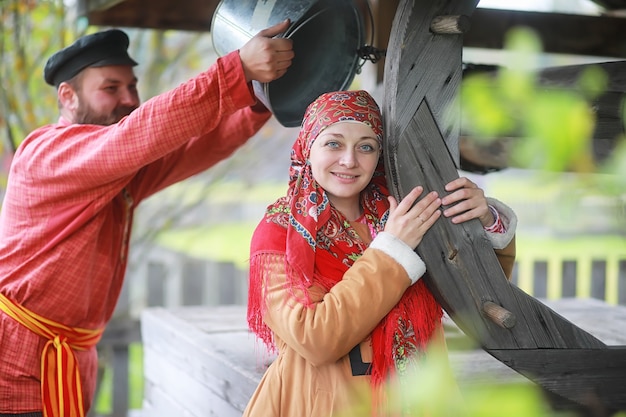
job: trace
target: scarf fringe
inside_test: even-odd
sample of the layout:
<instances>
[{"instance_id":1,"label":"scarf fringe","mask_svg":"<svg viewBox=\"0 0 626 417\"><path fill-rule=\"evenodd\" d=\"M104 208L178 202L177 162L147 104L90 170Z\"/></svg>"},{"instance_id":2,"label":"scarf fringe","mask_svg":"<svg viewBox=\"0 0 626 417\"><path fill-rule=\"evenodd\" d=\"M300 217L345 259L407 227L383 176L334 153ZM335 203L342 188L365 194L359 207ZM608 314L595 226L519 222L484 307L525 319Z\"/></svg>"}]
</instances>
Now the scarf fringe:
<instances>
[{"instance_id":1,"label":"scarf fringe","mask_svg":"<svg viewBox=\"0 0 626 417\"><path fill-rule=\"evenodd\" d=\"M401 370L397 369L398 361L397 350L400 346L409 361L417 361L427 349L435 331L441 324L443 313L441 307L436 301L424 282L420 280L406 291L398 304L388 314L375 329L372 334L372 345L374 354L371 372L371 383L376 389ZM403 330L401 320L406 320L409 327Z\"/></svg>"},{"instance_id":2,"label":"scarf fringe","mask_svg":"<svg viewBox=\"0 0 626 417\"><path fill-rule=\"evenodd\" d=\"M298 303L308 307L312 306L302 274L290 267L286 260L286 255L281 252L258 252L253 255L250 260L247 318L249 329L263 342L270 353L278 353L272 330L265 323L263 318L267 309L266 297L268 286L272 284L275 272L278 275L286 274L285 288L289 291L292 299ZM290 300L284 300L284 306L289 308Z\"/></svg>"},{"instance_id":3,"label":"scarf fringe","mask_svg":"<svg viewBox=\"0 0 626 417\"><path fill-rule=\"evenodd\" d=\"M420 280L407 290L399 302L387 315L374 330L372 334L372 346L374 354L371 370L371 380L373 387L379 387L397 373L397 348L399 343L410 361L416 361L426 351L436 329L440 326L443 312L424 282ZM266 296L272 277L272 272L281 267L287 275L286 285L293 299L304 306L312 306L302 279L302 275L287 265L284 253L276 252L259 252L250 258L250 268L247 319L250 330L263 342L270 353L277 353L273 332L262 319L267 309ZM402 329L401 320L406 320L409 328ZM287 299L284 305L288 305Z\"/></svg>"}]
</instances>

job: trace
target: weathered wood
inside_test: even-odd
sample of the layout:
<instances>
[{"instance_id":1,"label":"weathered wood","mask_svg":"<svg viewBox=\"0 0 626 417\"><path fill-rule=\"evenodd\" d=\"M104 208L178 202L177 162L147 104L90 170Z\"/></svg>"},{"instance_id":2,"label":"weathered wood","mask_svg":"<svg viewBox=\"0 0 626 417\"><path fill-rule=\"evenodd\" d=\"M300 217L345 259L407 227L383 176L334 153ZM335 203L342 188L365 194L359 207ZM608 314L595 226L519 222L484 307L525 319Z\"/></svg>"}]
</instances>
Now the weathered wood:
<instances>
[{"instance_id":1,"label":"weathered wood","mask_svg":"<svg viewBox=\"0 0 626 417\"><path fill-rule=\"evenodd\" d=\"M580 348L605 347L602 343L586 333L570 327L568 323L546 307L532 299L508 281L504 275L490 243L478 220L453 225L449 219L441 218L435 223L418 248L418 252L425 261L429 272L427 282L438 300L463 331L477 340L487 349L554 348L576 347ZM391 189L396 197L403 198L415 185L422 185L428 191L435 190L442 196L446 194L445 185L459 176L425 100L398 139L389 138L385 151ZM517 319L517 325L506 330L495 324L482 314L482 304L487 301L494 302L512 313ZM453 252L457 254L453 257L448 255Z\"/></svg>"},{"instance_id":2,"label":"weathered wood","mask_svg":"<svg viewBox=\"0 0 626 417\"><path fill-rule=\"evenodd\" d=\"M147 309L142 315L141 321L143 338L146 387L144 398L144 412L153 417L179 415L233 417L240 415L263 372L263 367L256 355L254 336L248 333L245 317L245 306L224 306L220 307L186 307L168 310L160 308Z\"/></svg>"},{"instance_id":3,"label":"weathered wood","mask_svg":"<svg viewBox=\"0 0 626 417\"><path fill-rule=\"evenodd\" d=\"M570 349L576 351L592 349L603 364L602 369L608 368L614 355L626 356L626 347L612 351L611 355L605 355L608 349L605 344L508 282L504 276L479 222L469 222L462 225L455 225L441 218L429 232L418 251L427 264L429 274L425 279L438 300L461 329L475 340L488 352L508 365L520 371L533 364L524 364L525 354L518 358L515 352ZM430 179L420 178L413 183L403 182L404 189L408 190L417 183L424 185L427 190L435 189L444 194L443 185L455 177L445 175L457 172L448 156L447 168L428 164L446 157L445 148L436 156L428 146L421 148L398 146L398 171L413 179L422 175ZM548 390L572 401L597 401L598 397L582 396L579 386L585 386L585 393L589 390L602 391L605 384L615 378L611 372L604 381L599 374L603 371L593 371L579 382L580 385L561 383L563 377L559 369L545 364L530 368L540 373L521 372ZM481 305L486 301L501 305L516 317L515 326L499 326L481 314ZM407 127L408 137L428 143L425 138L438 136L431 116L430 128L422 131L416 127L425 128L428 118L416 117L415 124ZM561 358L572 373L586 374L590 369L582 366L570 356ZM612 408L625 407L621 401L611 393L598 398L608 402L603 405ZM432 178L445 178L434 187ZM626 384L626 373L621 373L622 384ZM591 407L592 403L586 402L579 405ZM502 351L507 353L502 359L498 356ZM424 157L417 163L416 155ZM544 355L545 360L553 360ZM454 251L455 257L449 256Z\"/></svg>"},{"instance_id":4,"label":"weathered wood","mask_svg":"<svg viewBox=\"0 0 626 417\"><path fill-rule=\"evenodd\" d=\"M486 8L478 8L472 16L472 26L464 38L464 46L494 49L503 49L507 32L516 27L526 27L535 31L541 40L544 52L586 56L626 58L626 45L624 41L626 30L623 17L613 16L589 16L574 14L554 13L490 9Z\"/></svg>"},{"instance_id":5,"label":"weathered wood","mask_svg":"<svg viewBox=\"0 0 626 417\"><path fill-rule=\"evenodd\" d=\"M168 0L111 0L111 7L102 10L102 2L95 2L91 0L79 0L78 8L83 16L87 17L90 25L101 26L132 27L146 29L175 30L206 32L210 31L213 15L220 0L190 0L186 1Z\"/></svg>"},{"instance_id":6,"label":"weathered wood","mask_svg":"<svg viewBox=\"0 0 626 417\"><path fill-rule=\"evenodd\" d=\"M626 346L616 346L603 349L533 349L511 350L487 350L493 356L550 391L578 403L593 406L597 405L609 408L613 410L626 410L626 388L624 384L626 372Z\"/></svg>"},{"instance_id":7,"label":"weathered wood","mask_svg":"<svg viewBox=\"0 0 626 417\"><path fill-rule=\"evenodd\" d=\"M466 7L469 2L406 1L400 3L392 29L385 70L385 127L388 135L384 151L389 188L397 199L402 199L417 185L424 186L425 193L435 190L442 196L447 194L444 185L458 177L454 157L458 151L450 146L455 125L442 118L441 114L458 92L458 79L452 76L460 69L461 42L448 36L432 35L419 30L421 20ZM500 352L507 352L507 364L517 370L516 352L556 349L594 350L605 364L614 357L602 354L609 351L604 343L510 283L504 275L490 242L478 220L455 224L443 216L431 228L417 250L427 266L428 274L424 279L438 301L461 329L495 357ZM572 385L560 384L563 374L545 364L532 368L538 373L525 373L533 381L573 402L590 407L597 398L589 399ZM591 390L602 391L604 380L589 373L570 356L566 357L570 368L575 368ZM500 307L515 318L515 325L505 326L502 320L494 322L483 311L483 305ZM440 96L431 85L440 86L441 73L445 78L445 91ZM618 402L603 404L609 408L621 408L624 404ZM626 356L626 347L610 351ZM626 386L626 373L619 382ZM611 396L602 400L612 401L617 399ZM615 382L610 375L606 381Z\"/></svg>"},{"instance_id":8,"label":"weathered wood","mask_svg":"<svg viewBox=\"0 0 626 417\"><path fill-rule=\"evenodd\" d=\"M482 309L486 316L499 326L506 329L511 328L515 325L516 321L515 315L509 311L498 305L490 301L486 301L483 305Z\"/></svg>"},{"instance_id":9,"label":"weathered wood","mask_svg":"<svg viewBox=\"0 0 626 417\"><path fill-rule=\"evenodd\" d=\"M506 35L511 28L518 26L530 27L539 33L548 52L581 55L626 58L626 47L623 42L624 36L624 17L616 15L589 16L513 10L502 10L478 8L472 21L472 26L464 40L465 46L472 47L501 49ZM190 0L183 2L172 0L79 0L78 4L79 16L87 16L90 25L148 28L163 30L210 31L211 20L219 0ZM394 14L397 4L397 0L374 0L374 8L385 15ZM388 36L382 32L389 28L380 23L376 29L384 38ZM386 43L377 43L378 48L385 48ZM110 6L103 10L104 5Z\"/></svg>"},{"instance_id":10,"label":"weathered wood","mask_svg":"<svg viewBox=\"0 0 626 417\"><path fill-rule=\"evenodd\" d=\"M398 138L414 114L419 104L425 97L431 105L431 109L443 133L444 140L458 167L458 141L460 120L458 106L453 109L450 105L457 96L462 74L462 49L463 37L459 35L449 35L437 36L430 32L430 23L436 16L471 16L479 0L463 1L449 1L422 0L415 2L415 8L411 2L401 1L398 6L392 27L385 64L384 93L385 97L383 103L386 135L392 138Z\"/></svg>"},{"instance_id":11,"label":"weathered wood","mask_svg":"<svg viewBox=\"0 0 626 417\"><path fill-rule=\"evenodd\" d=\"M459 15L461 16L437 16L431 21L430 28L431 31L436 34L461 34L465 33L469 30L470 26L470 19L466 16Z\"/></svg>"}]
</instances>

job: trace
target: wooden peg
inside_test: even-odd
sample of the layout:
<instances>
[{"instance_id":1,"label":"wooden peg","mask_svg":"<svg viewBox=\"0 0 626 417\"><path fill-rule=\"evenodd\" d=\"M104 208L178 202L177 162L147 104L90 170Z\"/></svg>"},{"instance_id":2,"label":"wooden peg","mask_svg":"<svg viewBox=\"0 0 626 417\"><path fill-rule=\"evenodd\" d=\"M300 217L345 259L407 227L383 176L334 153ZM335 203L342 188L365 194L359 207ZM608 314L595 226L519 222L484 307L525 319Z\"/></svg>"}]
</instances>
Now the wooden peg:
<instances>
[{"instance_id":1,"label":"wooden peg","mask_svg":"<svg viewBox=\"0 0 626 417\"><path fill-rule=\"evenodd\" d=\"M486 316L491 320L498 325L503 328L509 329L515 326L516 322L516 318L515 315L501 306L491 301L487 301L483 303L482 309Z\"/></svg>"},{"instance_id":2,"label":"wooden peg","mask_svg":"<svg viewBox=\"0 0 626 417\"><path fill-rule=\"evenodd\" d=\"M443 15L434 17L430 25L431 32L438 34L465 34L470 28L470 19L464 15Z\"/></svg>"}]
</instances>

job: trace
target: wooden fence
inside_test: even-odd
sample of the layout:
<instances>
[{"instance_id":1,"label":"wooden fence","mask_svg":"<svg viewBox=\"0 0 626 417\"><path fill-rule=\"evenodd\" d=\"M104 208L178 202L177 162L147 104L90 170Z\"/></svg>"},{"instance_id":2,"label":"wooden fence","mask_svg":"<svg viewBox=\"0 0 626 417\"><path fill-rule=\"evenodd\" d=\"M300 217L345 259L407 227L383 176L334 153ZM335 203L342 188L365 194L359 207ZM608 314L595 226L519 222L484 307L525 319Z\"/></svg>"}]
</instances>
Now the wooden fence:
<instances>
[{"instance_id":1,"label":"wooden fence","mask_svg":"<svg viewBox=\"0 0 626 417\"><path fill-rule=\"evenodd\" d=\"M512 281L521 289L537 298L556 299L573 297L578 298L594 298L603 300L612 305L626 305L626 240L624 246L607 251L605 248L590 248L583 253L579 252L573 253L563 256L554 256L549 253L535 252L531 249L525 248L523 255L517 257Z\"/></svg>"},{"instance_id":2,"label":"wooden fence","mask_svg":"<svg viewBox=\"0 0 626 417\"><path fill-rule=\"evenodd\" d=\"M113 372L112 409L106 416L120 417L129 415L129 344L140 343L139 319L142 309L157 306L172 308L182 306L203 305L207 306L236 304L245 305L247 301L247 272L237 268L234 264L207 261L193 258L161 248L154 248L138 269L128 276L118 307L118 313L107 328L99 347L104 366ZM546 253L527 251L517 259L512 279L521 289L538 298L554 299L575 297L601 299L613 305L626 305L626 246L609 253L605 251L578 253L558 258ZM97 414L91 411L92 417Z\"/></svg>"}]
</instances>

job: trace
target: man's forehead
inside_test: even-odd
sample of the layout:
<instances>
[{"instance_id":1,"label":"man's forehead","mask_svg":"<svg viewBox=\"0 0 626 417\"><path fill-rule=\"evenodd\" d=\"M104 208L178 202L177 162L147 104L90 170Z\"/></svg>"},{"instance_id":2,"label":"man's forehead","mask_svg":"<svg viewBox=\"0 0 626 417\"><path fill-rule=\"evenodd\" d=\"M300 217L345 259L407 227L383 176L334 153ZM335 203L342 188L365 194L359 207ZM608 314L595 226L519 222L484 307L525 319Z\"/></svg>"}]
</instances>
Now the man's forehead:
<instances>
[{"instance_id":1,"label":"man's forehead","mask_svg":"<svg viewBox=\"0 0 626 417\"><path fill-rule=\"evenodd\" d=\"M120 65L118 66L88 67L84 69L83 79L85 82L98 83L121 83L119 84L133 83L137 82L137 78L132 67L124 65Z\"/></svg>"}]
</instances>

